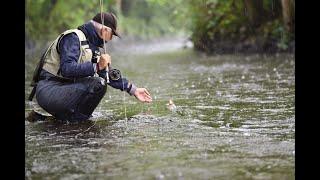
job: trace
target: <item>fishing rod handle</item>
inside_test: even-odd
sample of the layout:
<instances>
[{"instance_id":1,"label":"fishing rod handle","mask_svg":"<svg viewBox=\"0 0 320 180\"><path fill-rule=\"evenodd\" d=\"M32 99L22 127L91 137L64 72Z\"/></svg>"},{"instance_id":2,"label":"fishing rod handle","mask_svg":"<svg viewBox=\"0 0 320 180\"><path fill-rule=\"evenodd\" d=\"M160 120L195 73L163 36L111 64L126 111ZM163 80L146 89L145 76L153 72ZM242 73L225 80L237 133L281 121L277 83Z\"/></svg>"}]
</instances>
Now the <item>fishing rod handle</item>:
<instances>
[{"instance_id":1,"label":"fishing rod handle","mask_svg":"<svg viewBox=\"0 0 320 180\"><path fill-rule=\"evenodd\" d=\"M109 78L109 67L107 65L106 70L106 79L107 83L110 83Z\"/></svg>"}]
</instances>

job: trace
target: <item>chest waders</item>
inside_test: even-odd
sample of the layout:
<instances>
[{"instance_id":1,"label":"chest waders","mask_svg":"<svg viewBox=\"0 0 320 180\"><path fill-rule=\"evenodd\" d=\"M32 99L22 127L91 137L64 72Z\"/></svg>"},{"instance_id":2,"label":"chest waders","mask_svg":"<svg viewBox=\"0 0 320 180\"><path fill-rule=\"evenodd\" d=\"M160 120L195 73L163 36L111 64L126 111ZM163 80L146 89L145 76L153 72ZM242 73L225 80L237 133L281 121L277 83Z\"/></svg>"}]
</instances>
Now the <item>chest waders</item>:
<instances>
[{"instance_id":1,"label":"chest waders","mask_svg":"<svg viewBox=\"0 0 320 180\"><path fill-rule=\"evenodd\" d=\"M43 69L56 76L56 78L60 79L61 80L70 81L71 79L63 77L61 74L60 69L60 59L59 44L62 37L66 35L71 33L75 33L78 36L80 45L80 55L78 61L79 63L83 63L89 61L91 62L92 56L92 51L89 47L87 39L82 31L77 29L72 29L64 32L57 37L46 50L42 55L34 71L32 80L30 86L34 87L33 88L29 96L28 100L31 102L35 94L37 85L40 80L40 73Z\"/></svg>"}]
</instances>

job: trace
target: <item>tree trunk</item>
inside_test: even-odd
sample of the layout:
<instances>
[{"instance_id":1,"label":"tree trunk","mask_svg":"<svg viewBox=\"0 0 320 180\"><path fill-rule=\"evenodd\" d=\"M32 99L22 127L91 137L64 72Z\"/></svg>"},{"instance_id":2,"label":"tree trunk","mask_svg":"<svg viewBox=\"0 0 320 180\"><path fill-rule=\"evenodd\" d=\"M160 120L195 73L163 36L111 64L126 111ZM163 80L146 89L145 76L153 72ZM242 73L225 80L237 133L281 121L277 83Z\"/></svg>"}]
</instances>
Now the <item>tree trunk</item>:
<instances>
[{"instance_id":1,"label":"tree trunk","mask_svg":"<svg viewBox=\"0 0 320 180\"><path fill-rule=\"evenodd\" d=\"M270 14L271 20L273 20L279 17L282 17L282 8L281 1L277 0L271 0L271 7L269 7L270 10L268 12L270 11L271 12L267 14Z\"/></svg>"},{"instance_id":2,"label":"tree trunk","mask_svg":"<svg viewBox=\"0 0 320 180\"><path fill-rule=\"evenodd\" d=\"M129 11L131 7L132 1L133 0L122 0L121 3L121 11L124 16L128 16L129 15Z\"/></svg>"},{"instance_id":3,"label":"tree trunk","mask_svg":"<svg viewBox=\"0 0 320 180\"><path fill-rule=\"evenodd\" d=\"M258 26L262 23L264 15L265 14L263 8L263 1L261 0L244 0L244 2L247 14L250 22L254 27Z\"/></svg>"},{"instance_id":4,"label":"tree trunk","mask_svg":"<svg viewBox=\"0 0 320 180\"><path fill-rule=\"evenodd\" d=\"M294 9L295 7L294 0L281 0L282 6L282 12L284 25L287 31L291 33L294 33L295 9Z\"/></svg>"},{"instance_id":5,"label":"tree trunk","mask_svg":"<svg viewBox=\"0 0 320 180\"><path fill-rule=\"evenodd\" d=\"M116 10L117 14L121 14L121 3L122 5L121 0L116 0L116 5L115 3L116 7Z\"/></svg>"},{"instance_id":6,"label":"tree trunk","mask_svg":"<svg viewBox=\"0 0 320 180\"><path fill-rule=\"evenodd\" d=\"M117 17L119 12L118 6L119 8L118 4L119 2L118 1L120 0L112 0L110 1L109 2L107 7L107 11L112 13L116 15Z\"/></svg>"}]
</instances>

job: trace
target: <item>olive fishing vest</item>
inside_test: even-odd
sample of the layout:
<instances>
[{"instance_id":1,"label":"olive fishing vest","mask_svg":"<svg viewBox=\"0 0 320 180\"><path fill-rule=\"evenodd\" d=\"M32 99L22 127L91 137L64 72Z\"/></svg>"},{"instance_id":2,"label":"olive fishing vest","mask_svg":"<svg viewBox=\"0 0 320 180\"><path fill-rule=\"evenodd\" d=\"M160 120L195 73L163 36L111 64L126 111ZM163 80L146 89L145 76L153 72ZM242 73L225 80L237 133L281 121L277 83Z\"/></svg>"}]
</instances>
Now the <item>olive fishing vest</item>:
<instances>
[{"instance_id":1,"label":"olive fishing vest","mask_svg":"<svg viewBox=\"0 0 320 180\"><path fill-rule=\"evenodd\" d=\"M80 30L76 29L72 29L64 32L57 37L49 47L45 53L43 69L44 69L54 75L60 77L62 77L60 70L60 62L59 45L60 41L62 38L64 36L71 33L75 33L78 37L79 38L80 50L80 55L78 61L78 63L83 63L89 61L91 62L92 56L92 51L89 47L88 42L86 38L84 33Z\"/></svg>"}]
</instances>

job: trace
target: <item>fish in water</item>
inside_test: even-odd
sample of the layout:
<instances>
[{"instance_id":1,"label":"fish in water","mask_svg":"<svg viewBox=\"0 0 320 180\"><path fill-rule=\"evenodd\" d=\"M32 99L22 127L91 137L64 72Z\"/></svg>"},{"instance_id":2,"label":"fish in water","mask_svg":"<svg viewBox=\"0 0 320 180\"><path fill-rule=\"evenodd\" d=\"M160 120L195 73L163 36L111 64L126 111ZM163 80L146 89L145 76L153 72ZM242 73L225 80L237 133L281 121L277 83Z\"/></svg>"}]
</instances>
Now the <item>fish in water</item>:
<instances>
[{"instance_id":1,"label":"fish in water","mask_svg":"<svg viewBox=\"0 0 320 180\"><path fill-rule=\"evenodd\" d=\"M168 109L173 112L175 112L177 108L175 104L173 102L171 98L169 101L170 102L165 105L167 105L167 109Z\"/></svg>"},{"instance_id":2,"label":"fish in water","mask_svg":"<svg viewBox=\"0 0 320 180\"><path fill-rule=\"evenodd\" d=\"M172 100L171 98L169 101L170 102L166 104L167 109L174 113L176 113L182 116L184 116L189 115L190 117L191 112L186 109L184 109L178 106L176 106Z\"/></svg>"}]
</instances>

